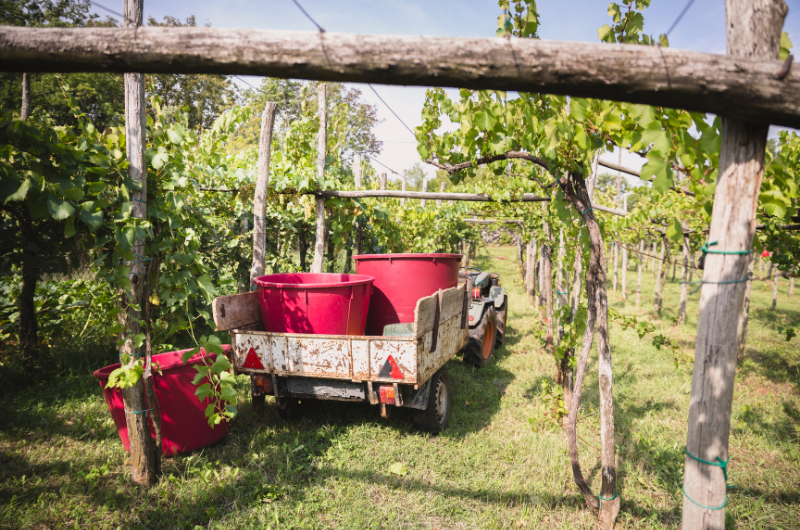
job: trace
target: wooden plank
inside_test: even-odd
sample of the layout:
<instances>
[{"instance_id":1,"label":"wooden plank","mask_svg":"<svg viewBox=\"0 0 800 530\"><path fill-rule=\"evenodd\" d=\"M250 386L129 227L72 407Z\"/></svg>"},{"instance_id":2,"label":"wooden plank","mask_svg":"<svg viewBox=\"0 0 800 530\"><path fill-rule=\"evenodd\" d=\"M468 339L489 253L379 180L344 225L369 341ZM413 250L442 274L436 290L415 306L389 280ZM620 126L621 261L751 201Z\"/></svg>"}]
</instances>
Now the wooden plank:
<instances>
[{"instance_id":1,"label":"wooden plank","mask_svg":"<svg viewBox=\"0 0 800 530\"><path fill-rule=\"evenodd\" d=\"M337 190L317 190L313 192L316 196L325 197L354 198L377 198L379 197L409 199L418 199L423 200L427 199L476 202L542 202L551 200L547 197L542 197L532 193L525 193L520 199L512 199L508 201L496 201L491 196L483 194L452 192L439 192L391 190L380 189L380 190L341 191Z\"/></svg>"},{"instance_id":2,"label":"wooden plank","mask_svg":"<svg viewBox=\"0 0 800 530\"><path fill-rule=\"evenodd\" d=\"M438 293L434 293L433 295L420 299L415 310L415 332L414 336L418 338L433 330L435 314L438 303ZM463 303L463 288L453 287L442 292L442 303L439 321L441 324L455 317L460 317Z\"/></svg>"},{"instance_id":3,"label":"wooden plank","mask_svg":"<svg viewBox=\"0 0 800 530\"><path fill-rule=\"evenodd\" d=\"M373 35L201 27L83 28L29 28L5 26L0 28L0 69L5 71L52 72L122 72L231 74L401 85L455 87L558 94L621 101L725 115L762 123L800 127L800 69L794 68L783 78L784 63L775 59L719 55L651 46L520 39Z\"/></svg>"},{"instance_id":4,"label":"wooden plank","mask_svg":"<svg viewBox=\"0 0 800 530\"><path fill-rule=\"evenodd\" d=\"M258 293L255 291L246 293L219 297L215 298L212 304L212 312L217 331L221 331L244 327L253 324L263 323L258 298Z\"/></svg>"}]
</instances>

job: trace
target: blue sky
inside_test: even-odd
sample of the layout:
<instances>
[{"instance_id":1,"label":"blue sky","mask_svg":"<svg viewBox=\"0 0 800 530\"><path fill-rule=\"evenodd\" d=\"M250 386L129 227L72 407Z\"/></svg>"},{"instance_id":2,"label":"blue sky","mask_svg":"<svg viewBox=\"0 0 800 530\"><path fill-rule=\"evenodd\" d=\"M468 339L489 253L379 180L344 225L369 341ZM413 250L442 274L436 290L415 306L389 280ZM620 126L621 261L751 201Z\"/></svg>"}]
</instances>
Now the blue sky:
<instances>
[{"instance_id":1,"label":"blue sky","mask_svg":"<svg viewBox=\"0 0 800 530\"><path fill-rule=\"evenodd\" d=\"M444 36L494 36L499 9L495 0L299 0L307 12L327 31L351 33ZM316 30L291 0L219 0L215 1L161 0L157 2L144 0L145 17L153 16L159 19L166 15L182 18L194 14L199 25L209 23L214 27L229 27L292 30ZM598 42L597 29L610 21L606 11L610 0L538 0L537 5L541 21L539 32L541 39ZM682 20L669 36L670 47L703 52L725 54L724 0L695 0ZM418 160L414 138L409 133L367 87L354 84L362 90L365 100L378 106L378 116L384 121L376 129L377 137L385 143L379 159L391 168L401 172ZM421 124L420 113L426 89L419 87L375 86L381 96L411 128ZM645 10L645 32L656 36L668 30L688 0L653 0L651 7ZM785 0L790 10L784 27L795 44L795 56L800 48L800 0ZM643 162L638 156L623 153L623 162L629 166L639 168ZM123 0L100 0L103 5L121 12ZM618 153L604 156L611 161L618 161ZM248 81L258 87L258 78L247 77Z\"/></svg>"}]
</instances>

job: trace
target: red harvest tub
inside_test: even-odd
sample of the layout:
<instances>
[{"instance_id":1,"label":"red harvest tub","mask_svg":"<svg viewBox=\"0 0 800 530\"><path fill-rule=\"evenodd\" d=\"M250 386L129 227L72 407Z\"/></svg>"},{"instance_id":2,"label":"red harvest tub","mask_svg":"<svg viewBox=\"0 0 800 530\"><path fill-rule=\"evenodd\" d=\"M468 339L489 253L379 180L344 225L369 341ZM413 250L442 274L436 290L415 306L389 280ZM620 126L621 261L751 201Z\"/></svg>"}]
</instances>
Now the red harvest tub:
<instances>
[{"instance_id":1,"label":"red harvest tub","mask_svg":"<svg viewBox=\"0 0 800 530\"><path fill-rule=\"evenodd\" d=\"M154 374L155 390L162 415L162 450L165 455L179 454L203 447L219 440L228 433L227 422L223 422L213 428L209 426L204 410L210 402L208 397L202 402L197 399L195 392L197 387L191 383L197 372L194 366L204 361L211 365L215 360L217 354L210 353L206 355L204 350L187 361L185 365L181 361L182 353L189 350L182 350L153 355L153 360L161 366L162 375ZM124 449L130 453L127 427L121 390L117 388L107 388L106 384L112 371L120 367L119 363L95 371L93 375L98 379ZM222 345L225 355L230 357L230 345ZM155 436L151 422L151 434Z\"/></svg>"},{"instance_id":2,"label":"red harvest tub","mask_svg":"<svg viewBox=\"0 0 800 530\"><path fill-rule=\"evenodd\" d=\"M430 254L391 254L354 256L356 263L356 273L375 277L374 291L366 327L366 335L379 336L383 334L383 328L387 325L399 323L410 323L414 321L414 313L418 299L431 295L441 289L456 287L458 282L458 273L462 254L448 254L432 253Z\"/></svg>"},{"instance_id":3,"label":"red harvest tub","mask_svg":"<svg viewBox=\"0 0 800 530\"><path fill-rule=\"evenodd\" d=\"M285 273L262 276L255 279L265 332L296 333L363 336L372 292L373 277L359 274L309 273Z\"/></svg>"}]
</instances>

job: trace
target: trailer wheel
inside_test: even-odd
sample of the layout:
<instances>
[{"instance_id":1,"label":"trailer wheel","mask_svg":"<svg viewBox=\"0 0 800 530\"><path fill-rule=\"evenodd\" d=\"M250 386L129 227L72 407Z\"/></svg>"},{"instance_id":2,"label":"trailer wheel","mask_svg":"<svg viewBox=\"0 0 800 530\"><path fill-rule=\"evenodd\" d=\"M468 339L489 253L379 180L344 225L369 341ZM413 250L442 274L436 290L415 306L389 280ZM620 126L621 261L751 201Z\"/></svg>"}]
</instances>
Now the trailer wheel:
<instances>
[{"instance_id":1,"label":"trailer wheel","mask_svg":"<svg viewBox=\"0 0 800 530\"><path fill-rule=\"evenodd\" d=\"M251 402L253 410L261 411L264 407L266 395L263 394L259 395L251 394Z\"/></svg>"},{"instance_id":2,"label":"trailer wheel","mask_svg":"<svg viewBox=\"0 0 800 530\"><path fill-rule=\"evenodd\" d=\"M285 420L292 420L297 419L303 416L306 410L306 406L305 400L301 400L295 397L284 397L276 399L276 408L279 416Z\"/></svg>"},{"instance_id":3,"label":"trailer wheel","mask_svg":"<svg viewBox=\"0 0 800 530\"><path fill-rule=\"evenodd\" d=\"M496 347L500 347L503 345L505 336L506 324L508 305L508 296L504 294L504 300L500 309L496 311L497 318L496 319Z\"/></svg>"},{"instance_id":4,"label":"trailer wheel","mask_svg":"<svg viewBox=\"0 0 800 530\"><path fill-rule=\"evenodd\" d=\"M449 375L445 365L432 376L430 384L430 392L426 410L415 410L414 421L418 428L433 434L437 434L443 431L447 426L449 420L451 405Z\"/></svg>"},{"instance_id":5,"label":"trailer wheel","mask_svg":"<svg viewBox=\"0 0 800 530\"><path fill-rule=\"evenodd\" d=\"M478 325L469 331L469 339L465 350L464 359L472 362L478 367L484 367L490 363L495 347L496 342L497 320L497 315L494 307L490 306L484 313Z\"/></svg>"}]
</instances>

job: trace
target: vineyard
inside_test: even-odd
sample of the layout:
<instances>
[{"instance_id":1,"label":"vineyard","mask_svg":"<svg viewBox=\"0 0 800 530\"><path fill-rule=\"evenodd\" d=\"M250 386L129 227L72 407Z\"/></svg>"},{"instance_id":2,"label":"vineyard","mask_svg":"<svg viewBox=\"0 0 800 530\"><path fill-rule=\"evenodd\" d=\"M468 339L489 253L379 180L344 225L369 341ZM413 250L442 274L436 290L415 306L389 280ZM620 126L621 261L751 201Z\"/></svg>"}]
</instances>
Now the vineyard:
<instances>
[{"instance_id":1,"label":"vineyard","mask_svg":"<svg viewBox=\"0 0 800 530\"><path fill-rule=\"evenodd\" d=\"M777 70L762 84L775 92L759 112L759 83L735 84L753 104L727 114L699 96L688 102L682 77L669 77L669 65L684 52L670 50L668 36L644 33L649 0L609 5L609 24L599 28L600 50L657 50L667 67L668 87L648 85L614 100L586 84L565 92L557 80L532 91L524 73L510 74L509 92L460 74L463 64L444 74L464 89L428 88L413 135L420 162L399 173L380 162L375 110L349 82L356 71L372 82L376 66L359 55L341 72L308 50L308 58L307 82L279 78L292 68L274 58L261 85L237 94L225 76L239 71L204 48L205 63L169 56L171 34L213 38L212 30L170 18L142 29L142 53L92 61L92 45L144 23L141 0L126 0L122 25L86 15L89 3L73 2L74 14L23 7L0 27L0 70L22 90L0 108L0 409L0 527L336 527L571 527L792 528L799 514L800 354L797 343L800 314L794 292L799 249L800 135L784 129L768 136L767 123L798 126L798 111L791 105L798 86L783 0L767 0L757 16L745 2L726 1L728 20L757 19L758 32L728 36L729 58L754 77L765 63ZM269 273L354 273L357 255L394 253L463 253L462 265L498 273L510 303L504 342L488 365L477 369L462 352L447 363L453 388L450 428L436 437L415 430L405 409L381 419L367 406L320 401L290 421L250 399L251 378L235 371L221 355L236 333L220 330L216 299L253 292L257 277ZM154 411L155 354L185 349L184 362L202 349L221 359L197 371L197 397L225 403L205 410L209 424L230 434L203 450L161 458L161 414ZM525 55L539 45L540 18L534 0L502 1L496 37L477 44L515 43ZM122 391L130 441L130 458L123 450L92 371L120 361L107 383ZM100 106L86 96L88 75L101 76L125 97ZM329 43L334 62L351 55L346 34L333 34ZM26 67L48 73L58 52L77 74L20 73ZM621 148L645 161L639 171L610 160ZM84 48L56 51L49 35L76 43L82 30ZM328 36L322 28L317 36L290 35L268 49ZM410 79L404 66L380 79L399 85ZM129 73L130 64L150 60L155 74ZM169 85L193 91L193 101L177 100ZM57 105L36 95L44 87L60 96Z\"/></svg>"}]
</instances>

